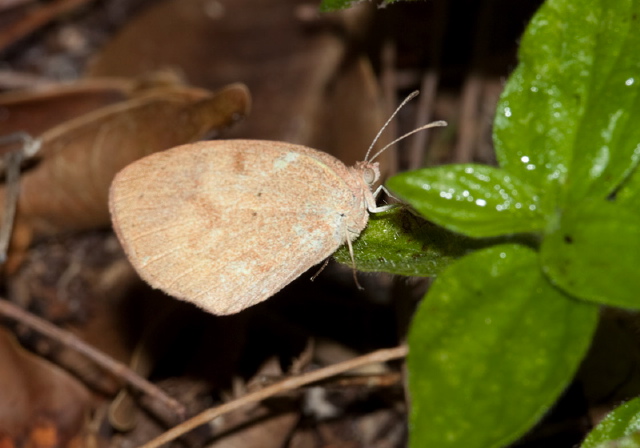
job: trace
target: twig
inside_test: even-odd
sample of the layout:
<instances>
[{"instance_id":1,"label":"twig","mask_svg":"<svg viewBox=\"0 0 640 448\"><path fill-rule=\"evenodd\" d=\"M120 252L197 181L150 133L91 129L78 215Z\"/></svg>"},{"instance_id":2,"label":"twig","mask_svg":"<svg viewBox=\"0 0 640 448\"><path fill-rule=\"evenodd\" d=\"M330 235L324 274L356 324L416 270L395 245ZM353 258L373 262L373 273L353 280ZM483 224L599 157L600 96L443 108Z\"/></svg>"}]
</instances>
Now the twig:
<instances>
[{"instance_id":1,"label":"twig","mask_svg":"<svg viewBox=\"0 0 640 448\"><path fill-rule=\"evenodd\" d=\"M496 2L489 1L480 3L475 26L475 33L473 55L470 71L465 80L462 93L461 107L459 125L459 137L457 146L454 152L454 163L466 163L473 160L477 145L480 114L479 106L482 101L484 77L481 68L486 62L489 53L490 33L495 15Z\"/></svg>"},{"instance_id":2,"label":"twig","mask_svg":"<svg viewBox=\"0 0 640 448\"><path fill-rule=\"evenodd\" d=\"M28 89L34 89L56 84L56 82L48 78L24 72L7 69L0 69L0 89L3 90Z\"/></svg>"},{"instance_id":3,"label":"twig","mask_svg":"<svg viewBox=\"0 0 640 448\"><path fill-rule=\"evenodd\" d=\"M0 224L0 264L4 263L7 259L9 243L10 243L19 196L20 184L20 167L23 156L21 151L11 151L1 156L6 167L6 174L5 179L6 191L5 200L2 217Z\"/></svg>"},{"instance_id":4,"label":"twig","mask_svg":"<svg viewBox=\"0 0 640 448\"><path fill-rule=\"evenodd\" d=\"M382 68L381 79L382 93L385 116L390 116L395 108L397 100L396 94L397 90L396 61L396 48L394 43L390 41L385 41L382 48L381 55ZM387 175L391 175L397 173L400 168L397 150L387 152L387 159L386 165L388 169ZM392 121L387 127L387 132L391 137L382 142L381 146L394 138L398 135L398 128L396 121Z\"/></svg>"},{"instance_id":5,"label":"twig","mask_svg":"<svg viewBox=\"0 0 640 448\"><path fill-rule=\"evenodd\" d=\"M362 375L342 376L338 377L334 380L329 380L321 384L328 388L342 388L364 386L369 388L378 387L390 387L400 384L403 380L403 375L399 372L389 372L385 373L368 375Z\"/></svg>"},{"instance_id":6,"label":"twig","mask_svg":"<svg viewBox=\"0 0 640 448\"><path fill-rule=\"evenodd\" d=\"M240 408L248 404L258 402L278 394L298 388L369 364L384 362L405 357L409 349L404 345L389 349L383 349L362 356L289 378L238 398L232 401L213 408L208 409L188 420L180 424L140 447L141 448L156 448L177 438L191 430L212 420L224 414Z\"/></svg>"},{"instance_id":7,"label":"twig","mask_svg":"<svg viewBox=\"0 0 640 448\"><path fill-rule=\"evenodd\" d=\"M48 3L35 9L22 19L12 25L5 28L0 35L0 51L2 51L40 28L60 15L65 13L93 0L56 0Z\"/></svg>"},{"instance_id":8,"label":"twig","mask_svg":"<svg viewBox=\"0 0 640 448\"><path fill-rule=\"evenodd\" d=\"M9 134L0 136L0 145L10 144L19 142L23 143L21 148L8 151L1 156L1 162L0 171L4 171L5 175L6 194L3 213L0 223L0 264L4 263L7 258L8 249L13 229L15 215L19 196L20 184L20 168L22 161L33 156L40 148L41 144L40 140L34 139L28 134L24 132L16 132Z\"/></svg>"},{"instance_id":9,"label":"twig","mask_svg":"<svg viewBox=\"0 0 640 448\"><path fill-rule=\"evenodd\" d=\"M124 364L117 361L83 341L72 333L62 329L26 311L5 299L0 298L0 314L17 321L50 338L82 354L111 373L120 378L140 391L162 402L176 414L179 419L185 419L186 411L183 405L176 400L170 397L158 387L141 377Z\"/></svg>"},{"instance_id":10,"label":"twig","mask_svg":"<svg viewBox=\"0 0 640 448\"><path fill-rule=\"evenodd\" d=\"M462 91L461 107L459 125L459 135L453 158L455 163L470 163L473 159L473 155L477 140L478 133L477 129L478 121L478 111L482 93L482 79L477 73L471 73L466 77Z\"/></svg>"},{"instance_id":11,"label":"twig","mask_svg":"<svg viewBox=\"0 0 640 448\"><path fill-rule=\"evenodd\" d=\"M416 118L414 126L418 127L426 123L430 122L433 115L433 110L435 106L436 94L439 81L439 76L436 70L428 70L422 79L420 90L421 90L421 95L418 100ZM409 157L409 164L408 168L413 170L421 168L424 166L426 142L429 135L429 131L417 133L412 140L408 151Z\"/></svg>"},{"instance_id":12,"label":"twig","mask_svg":"<svg viewBox=\"0 0 640 448\"><path fill-rule=\"evenodd\" d=\"M450 21L447 2L437 1L431 3L432 10L431 14L434 19L430 34L428 47L429 67L422 77L420 89L422 95L418 98L415 128L429 122L433 119L441 68L442 50L445 37L446 25ZM408 150L408 168L413 170L425 167L427 141L431 133L427 131L414 135Z\"/></svg>"}]
</instances>

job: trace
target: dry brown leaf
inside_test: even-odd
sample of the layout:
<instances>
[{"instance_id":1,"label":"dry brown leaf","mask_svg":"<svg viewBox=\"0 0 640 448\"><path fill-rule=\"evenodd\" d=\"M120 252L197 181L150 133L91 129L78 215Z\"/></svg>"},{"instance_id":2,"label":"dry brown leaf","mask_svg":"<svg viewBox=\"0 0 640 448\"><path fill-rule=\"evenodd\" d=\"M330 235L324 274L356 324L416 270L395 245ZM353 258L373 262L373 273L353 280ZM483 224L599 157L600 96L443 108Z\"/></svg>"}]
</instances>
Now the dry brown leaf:
<instances>
[{"instance_id":1,"label":"dry brown leaf","mask_svg":"<svg viewBox=\"0 0 640 448\"><path fill-rule=\"evenodd\" d=\"M75 84L50 86L45 89L36 91L27 90L13 91L0 95L0 135L7 134L18 131L24 131L33 136L37 136L48 129L65 121L82 115L86 113L108 105L125 100L129 96L127 91L128 84L115 80L97 80L93 82L86 82Z\"/></svg>"},{"instance_id":2,"label":"dry brown leaf","mask_svg":"<svg viewBox=\"0 0 640 448\"><path fill-rule=\"evenodd\" d=\"M213 131L228 126L247 113L250 106L249 93L244 85L235 83L213 94L206 90L182 87L151 92L134 99L99 109L50 129L40 136L42 143L40 163L23 175L10 256L9 270L16 267L20 259L18 254L26 248L34 237L44 236L105 226L109 223L107 200L109 186L115 174L126 165L146 155L201 138ZM4 202L5 190L0 188L0 204Z\"/></svg>"},{"instance_id":3,"label":"dry brown leaf","mask_svg":"<svg viewBox=\"0 0 640 448\"><path fill-rule=\"evenodd\" d=\"M308 142L309 146L316 148L328 148L327 151L339 155L340 160L350 166L363 159L367 149L387 118L384 113L379 86L370 64L366 58L362 57L351 60L340 68L330 86L324 90L322 100L319 105L318 118ZM390 168L389 157L394 148L384 152L377 160L380 164L381 173L384 178ZM388 133L383 135L375 147L379 149L391 140Z\"/></svg>"},{"instance_id":4,"label":"dry brown leaf","mask_svg":"<svg viewBox=\"0 0 640 448\"><path fill-rule=\"evenodd\" d=\"M236 81L245 82L251 91L254 105L251 119L233 136L265 140L278 140L305 145L328 152L350 165L363 158L367 148L384 122L379 90L369 62L348 45L349 38L355 34L360 41L371 20L371 5L360 4L348 10L319 18L314 6L303 0L238 0L223 2L212 2L208 0L166 0L154 4L133 20L108 44L92 63L89 74L93 76L137 76L142 73L167 67L178 67L193 84L209 87ZM380 161L384 172L386 154Z\"/></svg>"},{"instance_id":5,"label":"dry brown leaf","mask_svg":"<svg viewBox=\"0 0 640 448\"><path fill-rule=\"evenodd\" d=\"M84 386L60 368L24 350L7 330L0 328L0 395L0 444L6 444L16 440L29 440L25 445L38 446L52 446L63 447L82 430L90 402L90 394Z\"/></svg>"},{"instance_id":6,"label":"dry brown leaf","mask_svg":"<svg viewBox=\"0 0 640 448\"><path fill-rule=\"evenodd\" d=\"M16 90L0 94L0 136L20 131L36 136L57 125L100 108L158 90L179 88L183 83L176 73L168 71L160 71L146 74L137 79L123 78L94 78L71 83L55 83L36 89Z\"/></svg>"},{"instance_id":7,"label":"dry brown leaf","mask_svg":"<svg viewBox=\"0 0 640 448\"><path fill-rule=\"evenodd\" d=\"M258 118L247 123L243 130L243 137L278 140L304 144L319 100L318 93L338 67L345 50L343 43L330 29L319 27L307 29L306 23L297 18L294 13L298 6L308 2L302 0L272 1L240 0L229 2L211 2L207 0L165 0L150 6L138 17L133 19L103 50L93 62L90 71L90 76L133 76L167 67L179 67L192 84L210 88L214 86L239 81L248 85L254 99L253 115Z\"/></svg>"}]
</instances>

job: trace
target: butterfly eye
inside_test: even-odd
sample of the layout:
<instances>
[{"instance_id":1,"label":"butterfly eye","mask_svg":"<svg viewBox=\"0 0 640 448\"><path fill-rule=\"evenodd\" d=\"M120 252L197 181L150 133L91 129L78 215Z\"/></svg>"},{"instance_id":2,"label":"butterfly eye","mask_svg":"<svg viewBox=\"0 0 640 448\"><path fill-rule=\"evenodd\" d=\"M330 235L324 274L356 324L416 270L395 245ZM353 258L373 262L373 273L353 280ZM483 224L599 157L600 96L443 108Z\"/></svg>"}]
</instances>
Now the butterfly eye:
<instances>
[{"instance_id":1,"label":"butterfly eye","mask_svg":"<svg viewBox=\"0 0 640 448\"><path fill-rule=\"evenodd\" d=\"M376 180L376 175L375 171L371 168L365 168L363 171L363 178L366 184L368 185L372 185Z\"/></svg>"}]
</instances>

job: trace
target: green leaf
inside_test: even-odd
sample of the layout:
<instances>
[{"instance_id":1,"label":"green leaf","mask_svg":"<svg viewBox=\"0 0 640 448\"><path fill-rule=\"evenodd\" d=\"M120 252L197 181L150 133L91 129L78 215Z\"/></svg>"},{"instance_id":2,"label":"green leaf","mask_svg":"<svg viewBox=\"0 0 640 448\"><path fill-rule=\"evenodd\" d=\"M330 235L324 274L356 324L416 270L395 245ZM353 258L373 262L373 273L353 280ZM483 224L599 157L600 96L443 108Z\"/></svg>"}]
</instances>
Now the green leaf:
<instances>
[{"instance_id":1,"label":"green leaf","mask_svg":"<svg viewBox=\"0 0 640 448\"><path fill-rule=\"evenodd\" d=\"M424 169L397 175L388 180L387 185L394 193L408 202L425 217L446 228L473 237L487 237L524 232L541 232L546 226L547 219L538 195L533 188L503 170L483 165L461 164Z\"/></svg>"},{"instance_id":2,"label":"green leaf","mask_svg":"<svg viewBox=\"0 0 640 448\"><path fill-rule=\"evenodd\" d=\"M632 308L640 308L640 210L633 210L612 201L600 200L590 200L567 209L553 230L544 238L541 248L541 262L544 271L555 284L572 295L604 304Z\"/></svg>"},{"instance_id":3,"label":"green leaf","mask_svg":"<svg viewBox=\"0 0 640 448\"><path fill-rule=\"evenodd\" d=\"M581 446L581 448L624 448L640 447L640 398L636 398L620 406L614 410L591 431Z\"/></svg>"},{"instance_id":4,"label":"green leaf","mask_svg":"<svg viewBox=\"0 0 640 448\"><path fill-rule=\"evenodd\" d=\"M408 276L435 276L453 261L471 251L496 243L492 241L472 239L449 231L417 216L405 209L399 207L388 211L371 215L367 226L358 239L353 242L354 256L357 270L368 272L385 272ZM334 258L345 265L352 266L351 257L345 244L334 254Z\"/></svg>"},{"instance_id":5,"label":"green leaf","mask_svg":"<svg viewBox=\"0 0 640 448\"><path fill-rule=\"evenodd\" d=\"M529 25L523 38L519 54L520 64L509 80L500 101L494 125L494 141L500 166L554 198L560 205L573 203L589 195L605 197L613 191L629 173L640 155L640 127L636 125L640 111L640 60L637 56L640 45L640 2L636 0L584 0L580 2L561 0L549 0L542 6Z\"/></svg>"},{"instance_id":6,"label":"green leaf","mask_svg":"<svg viewBox=\"0 0 640 448\"><path fill-rule=\"evenodd\" d=\"M572 378L589 345L597 323L598 308L586 302L575 301L552 286L540 272L536 252L518 245L501 245L472 253L454 263L437 278L416 313L409 334L408 380L412 404L410 419L410 448L434 447L479 448L501 447L520 437L545 413Z\"/></svg>"},{"instance_id":7,"label":"green leaf","mask_svg":"<svg viewBox=\"0 0 640 448\"><path fill-rule=\"evenodd\" d=\"M618 439L611 441L605 442L601 444L596 445L597 448L640 448L640 432L636 432L627 436L624 436Z\"/></svg>"},{"instance_id":8,"label":"green leaf","mask_svg":"<svg viewBox=\"0 0 640 448\"><path fill-rule=\"evenodd\" d=\"M321 12L329 12L348 8L362 0L322 0L319 8Z\"/></svg>"}]
</instances>

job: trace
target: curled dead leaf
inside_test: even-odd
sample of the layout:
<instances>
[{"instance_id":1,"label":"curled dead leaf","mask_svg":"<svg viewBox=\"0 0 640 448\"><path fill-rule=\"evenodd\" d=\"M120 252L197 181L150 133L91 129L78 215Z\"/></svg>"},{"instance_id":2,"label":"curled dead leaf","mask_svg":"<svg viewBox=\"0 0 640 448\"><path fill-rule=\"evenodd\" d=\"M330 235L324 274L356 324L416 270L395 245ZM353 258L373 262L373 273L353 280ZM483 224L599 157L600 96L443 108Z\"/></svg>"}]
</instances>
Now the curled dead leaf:
<instances>
[{"instance_id":1,"label":"curled dead leaf","mask_svg":"<svg viewBox=\"0 0 640 448\"><path fill-rule=\"evenodd\" d=\"M230 125L249 112L250 98L247 88L241 84L232 84L214 93L202 89L179 87L154 90L133 99L98 109L49 129L39 136L42 143L39 163L23 174L13 237L9 255L8 270L16 268L21 258L19 254L27 248L33 238L105 226L109 224L107 201L109 187L114 175L126 165L146 155L181 144L198 140L210 133ZM6 190L0 187L0 206L5 202Z\"/></svg>"},{"instance_id":2,"label":"curled dead leaf","mask_svg":"<svg viewBox=\"0 0 640 448\"><path fill-rule=\"evenodd\" d=\"M0 94L0 136L17 132L25 132L33 136L38 136L44 132L64 122L109 105L121 102L154 92L160 92L164 89L177 89L184 85L184 80L172 70L160 70L145 74L137 78L119 78L111 77L87 79L71 83L52 83L37 89L20 89Z\"/></svg>"},{"instance_id":3,"label":"curled dead leaf","mask_svg":"<svg viewBox=\"0 0 640 448\"><path fill-rule=\"evenodd\" d=\"M72 84L49 86L40 90L21 90L13 91L0 95L0 135L20 131L28 133L33 136L37 136L48 129L65 121L82 115L86 113L108 105L123 101L130 97L130 88L127 82L121 79L112 78Z\"/></svg>"}]
</instances>

